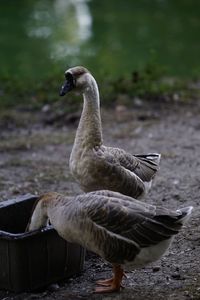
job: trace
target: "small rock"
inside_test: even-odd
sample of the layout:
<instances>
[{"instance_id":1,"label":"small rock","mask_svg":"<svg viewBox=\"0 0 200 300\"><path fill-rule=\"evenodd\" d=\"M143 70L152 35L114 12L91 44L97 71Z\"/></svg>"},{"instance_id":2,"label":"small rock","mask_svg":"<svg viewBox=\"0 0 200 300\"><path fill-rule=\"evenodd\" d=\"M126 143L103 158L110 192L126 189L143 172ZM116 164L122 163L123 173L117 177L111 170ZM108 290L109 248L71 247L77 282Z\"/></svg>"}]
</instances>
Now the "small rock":
<instances>
[{"instance_id":1,"label":"small rock","mask_svg":"<svg viewBox=\"0 0 200 300\"><path fill-rule=\"evenodd\" d=\"M115 109L117 113L120 113L127 112L127 107L124 105L117 105Z\"/></svg>"},{"instance_id":2,"label":"small rock","mask_svg":"<svg viewBox=\"0 0 200 300\"><path fill-rule=\"evenodd\" d=\"M170 279L170 278L167 274L166 279L167 283L169 283Z\"/></svg>"},{"instance_id":3,"label":"small rock","mask_svg":"<svg viewBox=\"0 0 200 300\"><path fill-rule=\"evenodd\" d=\"M153 272L158 272L160 270L160 266L155 266L152 268Z\"/></svg>"},{"instance_id":4,"label":"small rock","mask_svg":"<svg viewBox=\"0 0 200 300\"><path fill-rule=\"evenodd\" d=\"M189 296L190 292L186 290L185 292L184 290L184 295L187 296Z\"/></svg>"},{"instance_id":5,"label":"small rock","mask_svg":"<svg viewBox=\"0 0 200 300\"><path fill-rule=\"evenodd\" d=\"M181 279L181 277L180 273L176 273L178 272L174 273L170 276L174 279L178 279L177 280Z\"/></svg>"},{"instance_id":6,"label":"small rock","mask_svg":"<svg viewBox=\"0 0 200 300\"><path fill-rule=\"evenodd\" d=\"M150 139L153 138L153 134L151 133L149 133L148 136Z\"/></svg>"},{"instance_id":7,"label":"small rock","mask_svg":"<svg viewBox=\"0 0 200 300\"><path fill-rule=\"evenodd\" d=\"M48 286L48 291L52 292L56 291L60 288L58 284L56 283L54 284L52 284Z\"/></svg>"},{"instance_id":8,"label":"small rock","mask_svg":"<svg viewBox=\"0 0 200 300\"><path fill-rule=\"evenodd\" d=\"M173 197L177 200L181 199L180 198L180 195L178 194L174 194Z\"/></svg>"},{"instance_id":9,"label":"small rock","mask_svg":"<svg viewBox=\"0 0 200 300\"><path fill-rule=\"evenodd\" d=\"M175 179L173 182L174 185L178 185L180 183L179 180Z\"/></svg>"},{"instance_id":10,"label":"small rock","mask_svg":"<svg viewBox=\"0 0 200 300\"><path fill-rule=\"evenodd\" d=\"M42 107L42 112L44 112L45 113L50 111L50 105L47 104Z\"/></svg>"},{"instance_id":11,"label":"small rock","mask_svg":"<svg viewBox=\"0 0 200 300\"><path fill-rule=\"evenodd\" d=\"M178 101L180 98L178 94L176 93L173 94L173 99L174 101Z\"/></svg>"},{"instance_id":12,"label":"small rock","mask_svg":"<svg viewBox=\"0 0 200 300\"><path fill-rule=\"evenodd\" d=\"M139 107L140 107L144 104L143 103L142 99L141 99L137 97L135 97L134 100L133 100L135 105Z\"/></svg>"}]
</instances>

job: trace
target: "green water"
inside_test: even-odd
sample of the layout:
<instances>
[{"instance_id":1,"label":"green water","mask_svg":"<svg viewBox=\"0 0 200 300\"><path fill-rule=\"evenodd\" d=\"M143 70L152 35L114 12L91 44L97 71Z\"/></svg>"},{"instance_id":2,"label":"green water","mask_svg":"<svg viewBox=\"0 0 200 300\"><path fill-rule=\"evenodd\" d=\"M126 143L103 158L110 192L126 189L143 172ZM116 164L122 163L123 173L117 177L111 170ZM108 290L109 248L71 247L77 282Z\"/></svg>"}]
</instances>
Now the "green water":
<instances>
[{"instance_id":1,"label":"green water","mask_svg":"<svg viewBox=\"0 0 200 300\"><path fill-rule=\"evenodd\" d=\"M134 70L143 68L147 64L153 61L160 65L165 66L167 74L174 76L190 77L200 75L200 1L196 0L97 0L90 1L77 0L0 0L0 76L15 77L27 79L43 78L52 74L64 71L67 67L79 64L88 67L98 77L109 76L118 77L124 74L128 74Z\"/></svg>"}]
</instances>

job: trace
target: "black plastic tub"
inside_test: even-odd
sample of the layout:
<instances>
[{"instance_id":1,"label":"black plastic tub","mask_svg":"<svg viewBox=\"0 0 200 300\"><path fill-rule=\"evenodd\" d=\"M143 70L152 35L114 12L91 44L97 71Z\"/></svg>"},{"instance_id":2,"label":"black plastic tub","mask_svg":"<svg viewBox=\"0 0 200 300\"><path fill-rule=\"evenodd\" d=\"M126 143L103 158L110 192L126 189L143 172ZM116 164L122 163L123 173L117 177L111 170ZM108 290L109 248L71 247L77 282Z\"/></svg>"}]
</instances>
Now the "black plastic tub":
<instances>
[{"instance_id":1,"label":"black plastic tub","mask_svg":"<svg viewBox=\"0 0 200 300\"><path fill-rule=\"evenodd\" d=\"M29 291L44 287L54 282L67 278L80 272L83 267L85 252L81 246L66 242L65 240L58 236L57 232L50 226L41 231L24 232L29 219L34 204L37 199L37 196L26 195L25 196L2 202L0 202L0 289L4 289L15 292Z\"/></svg>"}]
</instances>

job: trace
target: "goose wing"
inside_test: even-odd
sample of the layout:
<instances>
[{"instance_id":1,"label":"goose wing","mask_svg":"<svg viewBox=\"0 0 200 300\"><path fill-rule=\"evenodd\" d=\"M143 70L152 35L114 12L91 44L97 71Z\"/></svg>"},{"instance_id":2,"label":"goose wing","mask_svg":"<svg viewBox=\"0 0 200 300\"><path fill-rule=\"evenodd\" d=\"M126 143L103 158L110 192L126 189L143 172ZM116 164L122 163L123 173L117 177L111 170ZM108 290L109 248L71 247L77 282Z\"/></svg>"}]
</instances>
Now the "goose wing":
<instances>
[{"instance_id":1,"label":"goose wing","mask_svg":"<svg viewBox=\"0 0 200 300\"><path fill-rule=\"evenodd\" d=\"M108 151L104 151L104 147L94 151L95 157L94 161L96 165L92 165L90 173L94 179L98 178L98 184L95 189L93 185L93 190L105 189L117 191L137 198L143 194L145 190L145 185L141 178L134 172L130 170L121 164L119 160L113 154Z\"/></svg>"},{"instance_id":2,"label":"goose wing","mask_svg":"<svg viewBox=\"0 0 200 300\"><path fill-rule=\"evenodd\" d=\"M144 205L139 201L133 199L130 201L127 196L127 199L120 198L118 193L113 193L113 196L105 196L98 193L100 192L92 192L87 194L87 201L85 201L84 209L86 210L87 215L96 227L102 229L110 235L115 237L119 243L121 239L128 241L136 246L136 249L138 249L155 245L164 240L168 239L178 232L183 225L177 221L182 217L182 212L178 211L170 211L161 207L156 207L152 205Z\"/></svg>"},{"instance_id":3,"label":"goose wing","mask_svg":"<svg viewBox=\"0 0 200 300\"><path fill-rule=\"evenodd\" d=\"M102 147L102 151L104 154L105 159L109 161L115 161L119 162L120 165L134 173L142 180L147 182L151 181L154 176L158 170L159 168L160 156L161 158L160 154L154 153L150 153L146 155L133 155L129 153L122 149L110 147Z\"/></svg>"}]
</instances>

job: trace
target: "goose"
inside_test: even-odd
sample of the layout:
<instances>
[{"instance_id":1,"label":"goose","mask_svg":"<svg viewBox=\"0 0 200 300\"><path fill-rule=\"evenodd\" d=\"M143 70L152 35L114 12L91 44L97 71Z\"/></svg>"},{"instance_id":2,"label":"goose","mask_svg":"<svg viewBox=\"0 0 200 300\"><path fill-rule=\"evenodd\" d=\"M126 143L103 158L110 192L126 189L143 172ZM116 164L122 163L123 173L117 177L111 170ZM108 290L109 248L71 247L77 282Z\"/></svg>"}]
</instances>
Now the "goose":
<instances>
[{"instance_id":1,"label":"goose","mask_svg":"<svg viewBox=\"0 0 200 300\"><path fill-rule=\"evenodd\" d=\"M65 73L66 80L60 91L60 96L63 96L71 90L78 91L83 94L83 108L74 143L69 161L70 170L73 176L84 192L88 192L105 189L122 193L128 196L136 198L142 197L151 187L152 180L158 170L161 155L156 153L151 153L144 155L133 155L122 149L107 146L103 145L102 128L100 109L100 104L98 87L95 79L87 69L81 66L68 69Z\"/></svg>"},{"instance_id":2,"label":"goose","mask_svg":"<svg viewBox=\"0 0 200 300\"><path fill-rule=\"evenodd\" d=\"M47 193L41 196L36 204L27 227L27 231L37 230L47 225L49 221L60 236L69 242L77 243L99 255L113 266L113 277L109 279L97 281L96 293L108 293L120 291L121 284L124 274L124 270L130 270L143 267L148 264L159 259L168 249L174 237L180 230L189 217L193 208L192 206L181 208L177 210L170 210L162 207L151 205L113 191L104 190L100 190L75 196L67 196L54 192Z\"/></svg>"}]
</instances>

